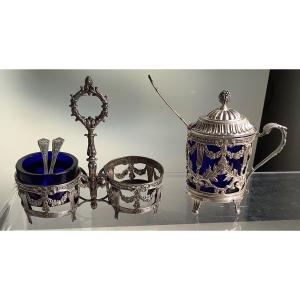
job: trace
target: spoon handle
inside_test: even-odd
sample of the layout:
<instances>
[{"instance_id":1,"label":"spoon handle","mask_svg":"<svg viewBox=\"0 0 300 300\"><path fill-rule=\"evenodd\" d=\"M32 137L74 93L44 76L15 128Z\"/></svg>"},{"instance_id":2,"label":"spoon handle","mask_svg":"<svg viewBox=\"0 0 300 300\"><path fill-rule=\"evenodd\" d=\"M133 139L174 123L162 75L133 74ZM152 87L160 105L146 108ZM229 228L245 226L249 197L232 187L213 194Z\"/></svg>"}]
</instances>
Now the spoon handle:
<instances>
[{"instance_id":1,"label":"spoon handle","mask_svg":"<svg viewBox=\"0 0 300 300\"><path fill-rule=\"evenodd\" d=\"M48 172L48 157L49 141L48 139L42 138L43 139L39 139L38 142L39 147L42 154L43 163L44 173L45 174L49 173Z\"/></svg>"},{"instance_id":2,"label":"spoon handle","mask_svg":"<svg viewBox=\"0 0 300 300\"><path fill-rule=\"evenodd\" d=\"M51 163L50 167L49 174L53 174L54 168L57 158L57 157L64 142L64 139L59 137L53 140L52 141L52 156Z\"/></svg>"},{"instance_id":3,"label":"spoon handle","mask_svg":"<svg viewBox=\"0 0 300 300\"><path fill-rule=\"evenodd\" d=\"M165 99L161 94L158 89L154 83L152 78L151 77L149 73L148 78L149 80L154 89L159 96L172 111L181 121L183 123L184 123L187 128L189 128L189 125L188 124L177 112Z\"/></svg>"}]
</instances>

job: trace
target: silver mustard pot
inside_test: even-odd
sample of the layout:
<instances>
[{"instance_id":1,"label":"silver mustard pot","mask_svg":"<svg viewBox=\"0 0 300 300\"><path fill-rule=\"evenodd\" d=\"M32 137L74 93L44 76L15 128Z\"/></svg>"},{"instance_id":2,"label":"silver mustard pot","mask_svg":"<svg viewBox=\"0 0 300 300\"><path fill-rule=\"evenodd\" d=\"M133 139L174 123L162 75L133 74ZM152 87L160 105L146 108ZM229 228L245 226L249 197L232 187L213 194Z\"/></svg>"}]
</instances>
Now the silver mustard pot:
<instances>
[{"instance_id":1,"label":"silver mustard pot","mask_svg":"<svg viewBox=\"0 0 300 300\"><path fill-rule=\"evenodd\" d=\"M248 119L233 108L228 107L230 96L229 91L222 91L219 95L220 107L201 117L195 122L188 124L167 102L162 96L157 88L154 84L150 75L148 75L149 80L156 91L161 98L168 106L187 127L186 160L186 168L187 172L186 176L188 193L194 202L193 208L193 212L199 213L200 204L204 201L211 201L223 203L234 202L236 212L240 213L240 204L244 196L249 178L252 173L280 152L286 144L287 127L274 123L267 123L260 134ZM270 133L272 129L279 129L281 133L281 141L277 148L264 159L254 167L249 168L249 163L252 153L253 142L256 138L264 136Z\"/></svg>"}]
</instances>

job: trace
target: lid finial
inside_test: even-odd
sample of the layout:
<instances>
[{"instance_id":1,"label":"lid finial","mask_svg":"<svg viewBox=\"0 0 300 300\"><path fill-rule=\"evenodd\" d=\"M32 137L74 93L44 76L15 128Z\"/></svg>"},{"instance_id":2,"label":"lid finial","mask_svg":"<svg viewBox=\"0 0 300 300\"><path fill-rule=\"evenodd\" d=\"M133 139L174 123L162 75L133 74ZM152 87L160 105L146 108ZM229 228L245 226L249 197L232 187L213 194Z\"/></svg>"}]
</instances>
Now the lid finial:
<instances>
[{"instance_id":1,"label":"lid finial","mask_svg":"<svg viewBox=\"0 0 300 300\"><path fill-rule=\"evenodd\" d=\"M223 90L219 95L219 100L222 105L221 109L222 108L226 108L226 104L230 101L231 95L229 91L227 90Z\"/></svg>"}]
</instances>

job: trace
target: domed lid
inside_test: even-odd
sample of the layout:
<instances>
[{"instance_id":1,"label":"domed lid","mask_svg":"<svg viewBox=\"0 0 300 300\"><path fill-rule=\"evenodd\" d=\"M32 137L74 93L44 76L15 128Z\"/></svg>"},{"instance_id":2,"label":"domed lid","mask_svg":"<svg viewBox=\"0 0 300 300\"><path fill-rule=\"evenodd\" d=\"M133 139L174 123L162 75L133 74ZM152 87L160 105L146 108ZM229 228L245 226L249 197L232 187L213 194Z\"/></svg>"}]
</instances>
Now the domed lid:
<instances>
[{"instance_id":1,"label":"domed lid","mask_svg":"<svg viewBox=\"0 0 300 300\"><path fill-rule=\"evenodd\" d=\"M247 118L234 109L226 107L231 97L229 91L223 90L219 96L219 100L222 105L218 108L212 111L205 116L201 116L198 121L193 124L188 128L197 133L206 135L225 136L238 137L243 136L247 136L256 133L255 127L251 124Z\"/></svg>"}]
</instances>

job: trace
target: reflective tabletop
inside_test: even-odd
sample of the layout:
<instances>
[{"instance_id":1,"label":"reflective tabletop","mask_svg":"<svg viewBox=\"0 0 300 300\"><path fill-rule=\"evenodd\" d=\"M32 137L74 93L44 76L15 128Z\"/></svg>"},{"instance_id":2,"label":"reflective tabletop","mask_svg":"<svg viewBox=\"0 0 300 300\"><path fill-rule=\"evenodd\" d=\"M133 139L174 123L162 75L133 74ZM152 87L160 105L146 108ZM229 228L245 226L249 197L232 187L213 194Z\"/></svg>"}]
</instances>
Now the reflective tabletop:
<instances>
[{"instance_id":1,"label":"reflective tabletop","mask_svg":"<svg viewBox=\"0 0 300 300\"><path fill-rule=\"evenodd\" d=\"M135 215L120 213L118 219L114 218L114 209L105 203L99 203L97 209L92 210L88 202L77 209L77 220L72 222L70 216L53 219L45 219L33 217L33 224L29 224L16 190L9 201L0 208L0 229L5 230L49 230L56 229L75 230L84 229L89 230L93 229L98 230L188 230L246 230L300 230L300 172L286 173L255 173L251 178L248 186L249 192L242 201L240 214L236 216L233 203L224 204L205 202L201 205L199 214L195 215L192 211L193 202L186 193L185 173L168 173L164 175L162 193L160 205L157 214L151 213L140 215ZM82 196L86 195L87 191L82 190Z\"/></svg>"}]
</instances>

